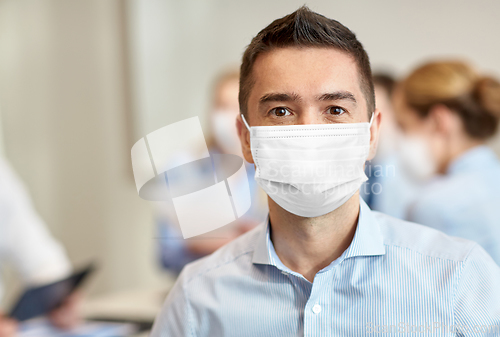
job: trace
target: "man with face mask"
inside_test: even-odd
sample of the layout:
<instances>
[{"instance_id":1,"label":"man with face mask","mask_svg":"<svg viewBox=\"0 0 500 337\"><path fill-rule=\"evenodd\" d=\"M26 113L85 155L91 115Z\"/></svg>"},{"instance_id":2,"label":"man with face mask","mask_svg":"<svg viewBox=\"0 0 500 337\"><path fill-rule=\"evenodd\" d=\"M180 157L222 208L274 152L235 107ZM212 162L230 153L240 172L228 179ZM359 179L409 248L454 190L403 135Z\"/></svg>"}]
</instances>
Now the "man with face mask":
<instances>
[{"instance_id":1,"label":"man with face mask","mask_svg":"<svg viewBox=\"0 0 500 337\"><path fill-rule=\"evenodd\" d=\"M373 212L359 199L359 187L366 179L362 164L375 155L381 115L375 106L369 59L361 44L352 32L341 24L302 7L295 12L273 22L255 37L245 51L241 68L239 101L242 115L237 122L244 158L256 166L256 180L269 196L269 220L208 257L186 266L171 291L154 325L152 336L360 336L383 333L434 333L438 335L466 334L479 326L500 325L500 270L483 249L473 242L449 237L438 231Z\"/></svg>"}]
</instances>

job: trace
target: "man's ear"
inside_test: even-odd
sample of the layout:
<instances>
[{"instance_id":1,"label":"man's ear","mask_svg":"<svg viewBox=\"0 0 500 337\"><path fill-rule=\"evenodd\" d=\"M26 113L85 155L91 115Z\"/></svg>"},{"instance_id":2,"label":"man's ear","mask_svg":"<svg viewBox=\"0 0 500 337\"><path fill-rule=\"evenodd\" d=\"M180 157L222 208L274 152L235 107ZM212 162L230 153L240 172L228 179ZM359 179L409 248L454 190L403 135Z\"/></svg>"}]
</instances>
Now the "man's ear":
<instances>
[{"instance_id":1,"label":"man's ear","mask_svg":"<svg viewBox=\"0 0 500 337\"><path fill-rule=\"evenodd\" d=\"M380 129L382 118L382 114L377 108L373 113L372 122L370 130L370 151L367 160L371 160L375 157L377 149Z\"/></svg>"},{"instance_id":2,"label":"man's ear","mask_svg":"<svg viewBox=\"0 0 500 337\"><path fill-rule=\"evenodd\" d=\"M241 114L236 118L236 126L241 145L244 158L246 161L253 164L254 163L250 145L250 133L246 126L244 124Z\"/></svg>"}]
</instances>

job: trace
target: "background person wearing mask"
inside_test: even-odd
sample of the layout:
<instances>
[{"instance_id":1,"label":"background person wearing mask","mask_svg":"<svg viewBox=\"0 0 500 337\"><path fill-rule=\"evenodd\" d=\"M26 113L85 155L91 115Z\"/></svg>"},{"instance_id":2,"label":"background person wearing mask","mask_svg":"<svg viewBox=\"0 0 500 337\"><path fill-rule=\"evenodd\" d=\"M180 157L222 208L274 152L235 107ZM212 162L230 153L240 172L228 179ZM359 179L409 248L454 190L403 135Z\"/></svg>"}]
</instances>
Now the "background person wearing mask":
<instances>
[{"instance_id":1,"label":"background person wearing mask","mask_svg":"<svg viewBox=\"0 0 500 337\"><path fill-rule=\"evenodd\" d=\"M33 208L28 194L22 182L4 159L0 157L0 269L9 264L17 273L23 286L39 285L56 281L69 275L71 271L71 266L62 246L51 236L42 220ZM76 325L80 320L78 311L79 295L75 293L66 300L63 306L49 315L52 323L61 328L69 328ZM15 336L18 328L17 322L4 316L0 311L0 337L8 337ZM3 288L0 279L0 300L2 297Z\"/></svg>"},{"instance_id":2,"label":"background person wearing mask","mask_svg":"<svg viewBox=\"0 0 500 337\"><path fill-rule=\"evenodd\" d=\"M493 257L496 262L500 264L500 162L492 150L485 145L486 141L496 133L500 116L500 85L498 81L490 77L478 75L467 63L457 61L442 61L428 63L416 69L398 86L394 98L398 121L406 135L404 157L406 165L411 172L422 180L428 179L436 174L440 174L429 182L410 209L409 220L436 228L448 234L476 241Z\"/></svg>"},{"instance_id":3,"label":"background person wearing mask","mask_svg":"<svg viewBox=\"0 0 500 337\"><path fill-rule=\"evenodd\" d=\"M267 213L267 206L264 192L258 187L254 179L255 171L254 166L244 161L249 185L252 196L252 205L249 211L241 218L229 225L190 240L183 240L175 213L172 206L167 202L158 203L158 216L160 240L160 254L163 267L178 274L186 264L213 252L222 246L265 220ZM239 115L238 93L239 89L239 70L228 70L217 77L213 87L213 99L209 115L210 134L207 140L208 149L211 154L233 154L243 157L240 143L236 128L236 119ZM202 175L213 174L211 168L204 169L201 165L196 172L188 173Z\"/></svg>"},{"instance_id":4,"label":"background person wearing mask","mask_svg":"<svg viewBox=\"0 0 500 337\"><path fill-rule=\"evenodd\" d=\"M367 162L365 170L368 180L360 189L360 194L372 210L379 211L397 218L404 219L408 211L408 207L415 197L418 190L417 186L409 177L400 161L400 151L405 150L398 147L399 140L401 136L399 128L396 121L392 104L392 98L393 92L396 82L392 76L386 73L380 73L373 74L373 81L377 108L380 110L383 116L381 124L381 132L376 157L372 160Z\"/></svg>"}]
</instances>

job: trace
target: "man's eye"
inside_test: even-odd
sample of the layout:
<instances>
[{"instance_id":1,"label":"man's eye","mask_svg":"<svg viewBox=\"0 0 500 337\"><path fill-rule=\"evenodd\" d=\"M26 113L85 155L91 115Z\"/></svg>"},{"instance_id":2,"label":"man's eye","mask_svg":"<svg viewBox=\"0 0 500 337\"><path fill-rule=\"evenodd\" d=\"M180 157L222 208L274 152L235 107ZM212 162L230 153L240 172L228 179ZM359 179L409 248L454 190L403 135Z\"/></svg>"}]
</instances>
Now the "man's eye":
<instances>
[{"instance_id":1,"label":"man's eye","mask_svg":"<svg viewBox=\"0 0 500 337\"><path fill-rule=\"evenodd\" d=\"M332 115L337 115L335 116L341 115L347 111L340 107L331 107L328 109L328 113Z\"/></svg>"},{"instance_id":2,"label":"man's eye","mask_svg":"<svg viewBox=\"0 0 500 337\"><path fill-rule=\"evenodd\" d=\"M277 107L279 108L275 108L269 111L271 112L269 113L273 114L278 117L281 117L290 115L290 113L287 109L282 107Z\"/></svg>"}]
</instances>

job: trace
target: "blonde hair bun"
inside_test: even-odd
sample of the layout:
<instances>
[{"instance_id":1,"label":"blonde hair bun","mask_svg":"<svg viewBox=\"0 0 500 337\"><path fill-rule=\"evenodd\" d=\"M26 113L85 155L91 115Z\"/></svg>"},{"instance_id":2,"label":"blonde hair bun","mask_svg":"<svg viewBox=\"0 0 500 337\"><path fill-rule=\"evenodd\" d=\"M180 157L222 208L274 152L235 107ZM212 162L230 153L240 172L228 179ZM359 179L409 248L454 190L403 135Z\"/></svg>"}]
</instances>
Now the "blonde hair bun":
<instances>
[{"instance_id":1,"label":"blonde hair bun","mask_svg":"<svg viewBox=\"0 0 500 337\"><path fill-rule=\"evenodd\" d=\"M491 77L482 77L477 80L474 90L474 94L483 110L498 119L500 119L500 83L495 79Z\"/></svg>"},{"instance_id":2,"label":"blonde hair bun","mask_svg":"<svg viewBox=\"0 0 500 337\"><path fill-rule=\"evenodd\" d=\"M401 84L402 90L406 103L416 111L421 117L426 118L433 106L440 104L445 105L459 115L466 131L472 137L478 139L487 139L494 135L497 131L500 118L500 83L494 78L487 76L480 76L467 62L452 60L446 61L435 61L424 64L412 72Z\"/></svg>"}]
</instances>

